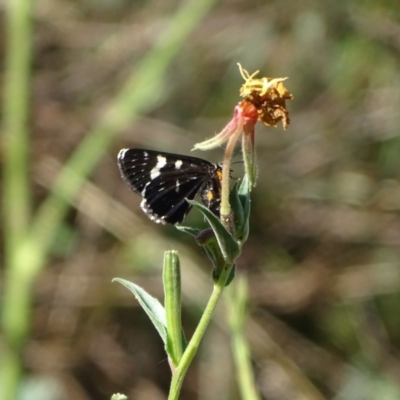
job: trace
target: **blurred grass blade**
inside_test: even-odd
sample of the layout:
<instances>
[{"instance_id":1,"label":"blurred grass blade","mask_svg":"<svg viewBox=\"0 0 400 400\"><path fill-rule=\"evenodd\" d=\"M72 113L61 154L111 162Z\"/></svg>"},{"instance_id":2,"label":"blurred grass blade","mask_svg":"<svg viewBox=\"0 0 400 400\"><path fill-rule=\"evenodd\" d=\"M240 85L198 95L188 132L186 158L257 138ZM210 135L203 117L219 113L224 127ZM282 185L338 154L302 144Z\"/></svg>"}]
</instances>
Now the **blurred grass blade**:
<instances>
[{"instance_id":1,"label":"blurred grass blade","mask_svg":"<svg viewBox=\"0 0 400 400\"><path fill-rule=\"evenodd\" d=\"M49 251L59 226L66 213L71 202L77 195L87 177L92 171L114 138L139 114L150 110L160 100L156 93L162 86L167 68L183 45L189 35L197 26L213 5L215 0L196 1L183 1L176 14L170 17L165 30L160 32L158 41L131 74L119 93L109 105L98 124L87 135L59 175L48 197L40 206L29 227L27 226L29 215L29 186L26 174L28 143L26 125L28 119L30 50L32 37L30 30L32 0L9 0L7 4L7 29L8 49L6 65L6 83L4 116L6 131L4 135L4 202L3 209L8 239L6 246L8 264L2 308L2 321L6 337L14 342L14 346L6 356L2 366L2 372L7 371L8 383L2 382L3 398L12 398L19 378L20 365L19 352L29 329L30 322L29 313L31 305L31 288L37 275L45 265Z\"/></svg>"},{"instance_id":2,"label":"blurred grass blade","mask_svg":"<svg viewBox=\"0 0 400 400\"><path fill-rule=\"evenodd\" d=\"M31 37L31 1L23 0L16 0L7 2L7 50L5 63L4 89L2 154L3 160L3 229L8 234L4 235L6 255L8 263L16 251L21 239L26 233L30 217L31 203L31 197L28 173L29 134L28 123L30 104Z\"/></svg>"},{"instance_id":3,"label":"blurred grass blade","mask_svg":"<svg viewBox=\"0 0 400 400\"><path fill-rule=\"evenodd\" d=\"M29 323L29 310L24 305L22 308L14 307L30 297L27 292L21 293L21 286L18 282L24 282L24 265L18 265L17 256L20 251L19 247L27 232L31 210L31 193L28 172L29 159L28 155L30 146L28 124L30 104L30 79L32 47L31 39L32 35L32 2L28 0L15 0L6 2L5 22L6 26L6 45L3 104L3 125L2 140L3 182L2 221L5 258L5 272L4 293L2 301L1 323L5 338L0 374L0 399L15 399L22 368L19 352L27 334L27 327Z\"/></svg>"},{"instance_id":4,"label":"blurred grass blade","mask_svg":"<svg viewBox=\"0 0 400 400\"><path fill-rule=\"evenodd\" d=\"M193 0L184 2L176 14L172 16L165 31L160 34L159 39L154 48L143 60L127 80L120 92L111 103L96 127L90 131L60 173L53 187L53 192L44 202L38 211L33 226L32 235L36 238L38 247L44 252L49 248L58 225L65 214L72 199L76 196L85 180L109 146L113 139L141 113L147 112L159 102L157 92L162 88L167 68L184 43L190 33L199 23L213 5L215 0L198 1Z\"/></svg>"},{"instance_id":5,"label":"blurred grass blade","mask_svg":"<svg viewBox=\"0 0 400 400\"><path fill-rule=\"evenodd\" d=\"M226 303L228 308L228 319L231 335L231 344L236 373L237 380L242 399L251 400L258 400L260 399L255 388L255 381L251 363L251 357L249 347L244 334L244 326L246 314L248 295L247 281L243 276L239 276L228 292Z\"/></svg>"}]
</instances>

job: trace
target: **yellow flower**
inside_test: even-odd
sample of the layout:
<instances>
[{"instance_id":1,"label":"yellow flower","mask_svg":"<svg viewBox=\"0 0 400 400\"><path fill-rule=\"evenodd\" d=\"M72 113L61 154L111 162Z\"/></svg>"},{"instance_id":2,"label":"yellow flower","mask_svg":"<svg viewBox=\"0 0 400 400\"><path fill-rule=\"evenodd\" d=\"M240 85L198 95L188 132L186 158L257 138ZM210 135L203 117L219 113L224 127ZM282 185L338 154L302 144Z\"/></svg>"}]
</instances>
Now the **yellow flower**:
<instances>
[{"instance_id":1,"label":"yellow flower","mask_svg":"<svg viewBox=\"0 0 400 400\"><path fill-rule=\"evenodd\" d=\"M251 103L256 107L258 114L258 120L269 126L276 126L281 120L284 130L290 122L288 111L286 108L286 100L290 100L294 97L285 87L283 83L287 78L265 78L257 79L253 78L260 72L257 71L250 75L248 71L242 68L242 66L238 63L240 72L245 82L240 89L240 95L247 101Z\"/></svg>"}]
</instances>

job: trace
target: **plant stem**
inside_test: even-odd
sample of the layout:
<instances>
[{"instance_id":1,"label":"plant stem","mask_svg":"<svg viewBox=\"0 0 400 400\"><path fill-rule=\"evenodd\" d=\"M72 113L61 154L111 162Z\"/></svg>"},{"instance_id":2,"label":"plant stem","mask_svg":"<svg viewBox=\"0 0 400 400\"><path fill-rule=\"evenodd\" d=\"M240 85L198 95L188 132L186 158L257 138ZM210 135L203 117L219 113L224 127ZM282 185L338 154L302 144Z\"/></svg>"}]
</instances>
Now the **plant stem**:
<instances>
[{"instance_id":1,"label":"plant stem","mask_svg":"<svg viewBox=\"0 0 400 400\"><path fill-rule=\"evenodd\" d=\"M211 320L214 310L225 287L225 284L230 274L233 264L229 263L223 270L217 283L214 285L212 293L202 316L196 329L181 359L181 360L172 377L168 400L178 400L179 396L186 373L198 349L205 332Z\"/></svg>"},{"instance_id":2,"label":"plant stem","mask_svg":"<svg viewBox=\"0 0 400 400\"><path fill-rule=\"evenodd\" d=\"M257 177L257 169L256 154L254 144L254 140L249 133L244 133L242 137L242 151L245 168L246 173L248 177L250 185L250 190L255 186ZM253 134L254 137L254 131Z\"/></svg>"}]
</instances>

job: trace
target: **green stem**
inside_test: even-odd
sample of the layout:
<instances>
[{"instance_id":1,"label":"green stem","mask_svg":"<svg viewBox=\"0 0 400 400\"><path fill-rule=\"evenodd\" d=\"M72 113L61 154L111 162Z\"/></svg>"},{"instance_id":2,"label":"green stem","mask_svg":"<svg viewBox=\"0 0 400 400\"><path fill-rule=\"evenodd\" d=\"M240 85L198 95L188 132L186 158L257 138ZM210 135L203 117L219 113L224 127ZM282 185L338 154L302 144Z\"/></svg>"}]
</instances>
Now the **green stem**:
<instances>
[{"instance_id":1,"label":"green stem","mask_svg":"<svg viewBox=\"0 0 400 400\"><path fill-rule=\"evenodd\" d=\"M207 305L196 329L183 355L179 364L174 373L172 378L168 400L178 400L179 396L186 373L198 349L205 332L211 320L214 310L223 291L233 265L229 264L223 271L218 281L214 286L213 291Z\"/></svg>"},{"instance_id":2,"label":"green stem","mask_svg":"<svg viewBox=\"0 0 400 400\"><path fill-rule=\"evenodd\" d=\"M248 177L250 185L250 191L254 187L256 183L257 173L257 166L255 149L254 144L254 139L248 134L244 133L242 137L242 151L244 164L246 173ZM254 131L253 134L254 136Z\"/></svg>"}]
</instances>

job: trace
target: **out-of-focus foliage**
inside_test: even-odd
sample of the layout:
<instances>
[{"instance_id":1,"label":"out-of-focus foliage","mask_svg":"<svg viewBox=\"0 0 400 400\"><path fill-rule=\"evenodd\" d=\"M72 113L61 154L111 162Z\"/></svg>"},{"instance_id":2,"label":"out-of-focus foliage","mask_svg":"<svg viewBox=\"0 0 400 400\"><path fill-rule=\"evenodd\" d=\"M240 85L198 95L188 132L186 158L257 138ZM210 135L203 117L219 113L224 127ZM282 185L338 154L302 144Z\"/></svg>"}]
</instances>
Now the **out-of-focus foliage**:
<instances>
[{"instance_id":1,"label":"out-of-focus foliage","mask_svg":"<svg viewBox=\"0 0 400 400\"><path fill-rule=\"evenodd\" d=\"M192 146L219 131L231 117L242 81L236 65L238 61L250 72L259 69L262 76L289 76L285 85L295 97L288 105L291 122L287 130L257 126L256 140L259 169L258 182L253 194L250 235L237 266L235 274L248 274L250 302L248 332L259 393L268 400L303 399L294 381L268 343L277 345L327 399L400 399L400 214L400 3L389 1L264 1L222 0L188 39L168 72L168 78L157 92L159 105L123 133L102 160L60 229L49 264L35 286L32 334L22 357L27 372L26 391L43 400L46 390L55 399L106 399L116 392L124 392L132 399L164 399L170 379L169 367L157 334L127 292L110 281L115 275L134 281L158 298L162 298L161 266L164 249L177 249L181 256L185 331L191 333L213 284L204 254L187 236L170 227L155 225L144 216L139 207L140 200L126 188L118 174L115 157L120 148L134 146L188 154ZM147 53L180 4L175 1L143 2L95 0L80 1L38 1L35 7L32 137L32 175L36 205L43 199L58 169L98 119L131 71ZM182 399L238 399L226 330L225 313L222 307L185 382ZM194 155L217 161L223 156L219 150ZM193 223L203 224L201 216L193 210L189 217Z\"/></svg>"}]
</instances>

